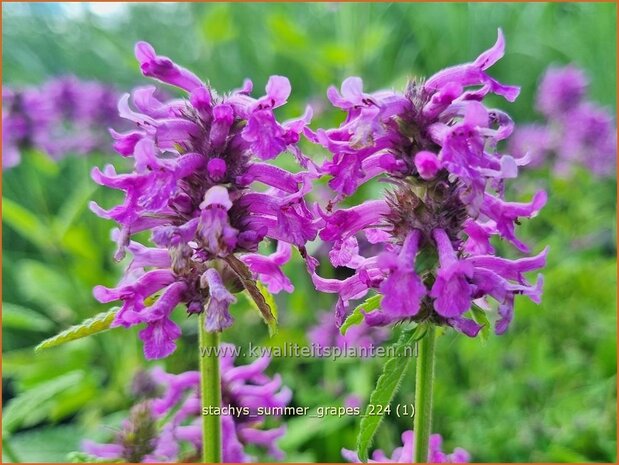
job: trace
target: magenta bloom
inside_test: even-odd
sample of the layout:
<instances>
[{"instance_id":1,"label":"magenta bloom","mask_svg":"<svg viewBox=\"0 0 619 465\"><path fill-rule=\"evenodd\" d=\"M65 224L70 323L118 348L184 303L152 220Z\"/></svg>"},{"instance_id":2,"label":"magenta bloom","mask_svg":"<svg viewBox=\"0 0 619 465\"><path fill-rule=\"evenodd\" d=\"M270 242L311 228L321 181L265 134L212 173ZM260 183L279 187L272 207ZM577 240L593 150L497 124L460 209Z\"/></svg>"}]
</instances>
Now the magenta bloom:
<instances>
[{"instance_id":1,"label":"magenta bloom","mask_svg":"<svg viewBox=\"0 0 619 465\"><path fill-rule=\"evenodd\" d=\"M585 167L598 177L613 178L616 174L617 148L617 138L616 123L608 111L590 102L586 102L575 108L563 122L562 141L557 141L558 145L556 151L557 159L555 163L556 171L560 174L569 174L573 165L580 165Z\"/></svg>"},{"instance_id":2,"label":"magenta bloom","mask_svg":"<svg viewBox=\"0 0 619 465\"><path fill-rule=\"evenodd\" d=\"M3 169L9 168L19 163L22 149L34 148L42 151L57 160L69 154L86 154L96 150L106 150L111 138L105 129L111 125L118 125L120 121L114 104L118 99L118 92L110 86L94 81L83 81L71 76L54 79L39 87L31 87L20 89L3 88L2 104L3 110Z\"/></svg>"},{"instance_id":3,"label":"magenta bloom","mask_svg":"<svg viewBox=\"0 0 619 465\"><path fill-rule=\"evenodd\" d=\"M307 255L307 264L318 290L339 294L335 320L340 324L351 309L350 302L375 291L383 296L380 308L365 314L365 322L372 326L384 326L406 320L423 321L429 319L436 324L445 324L473 337L482 329L469 312L473 304L490 311L486 301L494 300L496 333L504 332L512 318L515 294L523 294L538 302L541 294L541 276L535 285L529 284L523 273L544 267L546 251L530 259L510 260L495 257L490 237L497 236L511 243L523 253L529 249L515 234L515 226L520 219L535 217L547 200L545 192L538 192L529 203L507 202L503 197L505 181L518 176L518 168L529 161L528 157L518 159L496 151L496 146L511 134L514 126L509 116L500 110L486 108L483 103L485 96L494 93L513 102L520 89L497 82L486 71L504 55L504 39L500 30L497 42L473 62L443 70L424 81L410 83L404 93L389 91L365 93L360 78L349 78L342 84L341 93L332 87L327 94L333 105L346 111L347 117L339 128L306 132L308 137L328 149L334 156L321 167L323 173L330 176L329 186L337 193L336 202L354 193L359 186L376 177L390 186L384 199L370 200L350 208L333 208L333 203L323 215L325 224L319 233L320 238L334 243L330 258L333 265L351 268L353 275L344 280L325 279L316 274L317 260ZM364 235L369 242L382 247L382 252L362 256L355 244Z\"/></svg>"},{"instance_id":4,"label":"magenta bloom","mask_svg":"<svg viewBox=\"0 0 619 465\"><path fill-rule=\"evenodd\" d=\"M588 80L584 72L580 69L572 65L570 65L560 68L549 68L542 79L538 90L537 99L537 107L541 113L548 117L562 117L565 112L569 112L577 107L585 97L588 84Z\"/></svg>"},{"instance_id":5,"label":"magenta bloom","mask_svg":"<svg viewBox=\"0 0 619 465\"><path fill-rule=\"evenodd\" d=\"M402 445L394 450L390 458L381 450L373 451L372 458L367 462L372 463L414 463L413 452L414 454L414 437L412 429L401 434ZM431 434L427 461L430 463L470 463L470 454L465 450L461 448L456 448L451 454L447 454L442 451L442 437L438 434ZM357 463L361 463L361 461L355 452L347 449L342 449L342 455L347 462Z\"/></svg>"},{"instance_id":6,"label":"magenta bloom","mask_svg":"<svg viewBox=\"0 0 619 465\"><path fill-rule=\"evenodd\" d=\"M617 149L616 124L612 115L605 109L587 100L586 96L588 81L584 72L572 65L560 68L548 68L539 85L537 96L537 108L546 119L545 124L532 124L519 127L509 144L509 149L516 158L527 157L531 160L530 166L539 166L549 160L555 174L564 177L571 175L575 166L583 166L597 177L615 177Z\"/></svg>"},{"instance_id":7,"label":"magenta bloom","mask_svg":"<svg viewBox=\"0 0 619 465\"><path fill-rule=\"evenodd\" d=\"M97 457L142 463L149 462L170 462L187 461L202 449L202 428L199 373L191 371L176 375L167 373L160 368L156 368L150 373L151 381L161 393L135 406L113 443L103 444L85 441L82 446L84 451ZM221 365L222 407L227 408L221 416L222 428L222 457L224 463L252 462L254 458L245 451L245 447L250 445L262 448L275 459L283 459L283 454L276 444L277 439L285 434L285 426L272 429L263 429L265 417L258 415L258 407L284 408L291 401L291 391L283 386L279 374L270 379L264 372L270 362L269 356L264 356L245 366L234 366L235 347L224 343L220 357ZM273 416L277 417L277 411L273 410Z\"/></svg>"},{"instance_id":8,"label":"magenta bloom","mask_svg":"<svg viewBox=\"0 0 619 465\"><path fill-rule=\"evenodd\" d=\"M171 310L183 303L189 313L206 312L206 329L211 332L222 331L234 322L228 308L236 300L233 294L260 278L271 292L293 291L293 285L280 269L290 258L292 246L300 247L316 237L319 221L314 218L303 198L308 191L316 170L303 155L296 144L310 116L309 110L302 119L279 124L274 117L274 109L285 104L291 89L287 78L272 75L266 87L266 96L256 99L250 97L251 81L229 94L218 94L192 73L156 53L151 45L141 42L136 45L136 55L144 75L181 88L188 93L187 99L177 99L164 102L156 99L154 86L135 89L131 102L128 94L121 98L118 108L121 116L135 124L135 129L122 134L114 132L115 148L121 155L134 159L134 172L118 175L112 166L93 170L92 177L99 184L123 191L126 197L121 204L107 210L92 202L91 208L99 216L115 220L119 225L117 259L122 259L127 249L134 257L118 287L111 289L98 286L93 293L100 302L124 301L113 326L147 324L141 333L147 359L162 358L173 352L181 330L170 318ZM277 156L284 151L292 152L300 164L313 170L295 174L263 162ZM142 231L150 231L155 248L147 248L132 241L131 236ZM269 256L257 254L258 246L267 239L277 241L277 251ZM252 188L257 184L263 185L259 191Z\"/></svg>"},{"instance_id":9,"label":"magenta bloom","mask_svg":"<svg viewBox=\"0 0 619 465\"><path fill-rule=\"evenodd\" d=\"M543 165L547 157L553 146L551 133L546 126L539 124L526 124L518 127L509 140L509 151L517 160L526 157L531 161L526 165L530 168L537 168Z\"/></svg>"}]
</instances>

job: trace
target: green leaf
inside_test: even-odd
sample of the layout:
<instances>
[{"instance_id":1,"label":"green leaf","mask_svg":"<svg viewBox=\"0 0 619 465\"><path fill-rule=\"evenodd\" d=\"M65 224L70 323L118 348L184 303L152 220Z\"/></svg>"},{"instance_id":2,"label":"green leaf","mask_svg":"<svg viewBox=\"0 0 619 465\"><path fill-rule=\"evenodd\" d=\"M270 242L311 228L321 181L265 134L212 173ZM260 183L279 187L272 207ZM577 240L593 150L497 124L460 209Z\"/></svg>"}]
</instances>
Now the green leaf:
<instances>
[{"instance_id":1,"label":"green leaf","mask_svg":"<svg viewBox=\"0 0 619 465\"><path fill-rule=\"evenodd\" d=\"M3 422L2 427L5 432L12 432L19 428L32 426L41 422L47 418L54 403L52 402L54 397L68 389L80 383L84 376L84 371L77 370L41 383L19 395L11 400L3 412Z\"/></svg>"},{"instance_id":2,"label":"green leaf","mask_svg":"<svg viewBox=\"0 0 619 465\"><path fill-rule=\"evenodd\" d=\"M45 381L92 364L97 356L90 345L88 340L81 340L87 344L76 343L64 347L63 350L45 351L34 354L32 346L2 353L2 362L3 376L13 378L16 384L16 389L20 391L29 389Z\"/></svg>"},{"instance_id":3,"label":"green leaf","mask_svg":"<svg viewBox=\"0 0 619 465\"><path fill-rule=\"evenodd\" d=\"M2 307L2 323L3 329L13 329L22 330L43 332L51 330L54 326L54 323L50 319L38 312L12 303L3 302Z\"/></svg>"},{"instance_id":4,"label":"green leaf","mask_svg":"<svg viewBox=\"0 0 619 465\"><path fill-rule=\"evenodd\" d=\"M54 422L59 421L81 411L91 402L99 402L103 403L100 388L94 375L94 373L89 371L84 377L81 382L67 389L56 396L54 405L50 408L49 415L49 419Z\"/></svg>"},{"instance_id":5,"label":"green leaf","mask_svg":"<svg viewBox=\"0 0 619 465\"><path fill-rule=\"evenodd\" d=\"M438 256L436 250L432 247L424 247L420 252L415 261L415 270L418 275L421 275L426 272L430 270L435 269L438 263Z\"/></svg>"},{"instance_id":6,"label":"green leaf","mask_svg":"<svg viewBox=\"0 0 619 465\"><path fill-rule=\"evenodd\" d=\"M406 355L403 350L407 347L411 347L414 342L422 338L427 330L426 324L420 324L412 330L403 331L399 339L394 345L396 355L385 363L382 373L378 380L375 388L370 397L369 404L373 406L373 411L378 411L384 413L385 408L390 404L398 389L407 371L411 361L411 357ZM371 444L375 434L382 420L383 415L369 415L370 410L369 406L365 415L361 421L360 428L357 440L357 452L361 460L365 463L368 459L368 450Z\"/></svg>"},{"instance_id":7,"label":"green leaf","mask_svg":"<svg viewBox=\"0 0 619 465\"><path fill-rule=\"evenodd\" d=\"M263 296L267 304L270 307L274 317L277 321L278 315L278 308L274 297L269 291L267 287L259 281L256 281L256 285L260 292Z\"/></svg>"},{"instance_id":8,"label":"green leaf","mask_svg":"<svg viewBox=\"0 0 619 465\"><path fill-rule=\"evenodd\" d=\"M312 416L300 416L287 419L286 424L287 429L286 433L279 442L280 446L286 450L297 450L314 437L326 437L331 434L336 435L347 425L352 417L348 416L336 416L328 415L322 418Z\"/></svg>"},{"instance_id":9,"label":"green leaf","mask_svg":"<svg viewBox=\"0 0 619 465\"><path fill-rule=\"evenodd\" d=\"M43 173L44 175L53 177L57 175L60 171L58 163L43 151L34 149L29 151L27 155L33 164L37 172Z\"/></svg>"},{"instance_id":10,"label":"green leaf","mask_svg":"<svg viewBox=\"0 0 619 465\"><path fill-rule=\"evenodd\" d=\"M45 340L38 345L34 350L37 351L53 347L78 339L82 338L108 330L119 308L113 308L107 312L103 312L85 321L78 325L73 326L53 337Z\"/></svg>"},{"instance_id":11,"label":"green leaf","mask_svg":"<svg viewBox=\"0 0 619 465\"><path fill-rule=\"evenodd\" d=\"M470 310L474 320L479 324L483 326L480 332L480 340L485 344L489 338L490 332L490 323L484 310L477 305L473 304Z\"/></svg>"},{"instance_id":12,"label":"green leaf","mask_svg":"<svg viewBox=\"0 0 619 465\"><path fill-rule=\"evenodd\" d=\"M25 259L18 262L14 270L19 291L27 300L37 304L53 321L69 323L75 321L75 315L72 309L78 305L77 299L80 290L76 289L66 277L66 271L36 260Z\"/></svg>"},{"instance_id":13,"label":"green leaf","mask_svg":"<svg viewBox=\"0 0 619 465\"><path fill-rule=\"evenodd\" d=\"M61 463L65 462L67 453L71 451L79 448L81 439L84 434L84 426L75 421L74 423L44 426L18 433L12 435L10 439L11 445L16 455L19 459L21 463L35 463L40 462L57 463Z\"/></svg>"},{"instance_id":14,"label":"green leaf","mask_svg":"<svg viewBox=\"0 0 619 465\"><path fill-rule=\"evenodd\" d=\"M51 239L51 235L49 229L37 216L20 205L7 198L2 198L2 218L3 222L20 234L24 238L30 241L35 245L42 249L46 249L53 248L53 243Z\"/></svg>"},{"instance_id":15,"label":"green leaf","mask_svg":"<svg viewBox=\"0 0 619 465\"><path fill-rule=\"evenodd\" d=\"M270 336L277 334L277 311L274 298L263 285L253 279L251 272L247 266L237 258L230 254L225 260L237 275L245 288L251 297L250 302L252 302L258 310L262 318L268 326Z\"/></svg>"},{"instance_id":16,"label":"green leaf","mask_svg":"<svg viewBox=\"0 0 619 465\"><path fill-rule=\"evenodd\" d=\"M361 304L355 308L351 314L347 317L340 329L340 334L345 335L349 327L360 324L363 320L363 315L362 311L366 312L366 313L379 308L383 295L377 294L367 299Z\"/></svg>"},{"instance_id":17,"label":"green leaf","mask_svg":"<svg viewBox=\"0 0 619 465\"><path fill-rule=\"evenodd\" d=\"M99 246L93 240L92 231L82 225L75 225L68 228L62 235L60 240L63 248L67 253L77 257L81 257L90 263L97 262L98 258L100 255Z\"/></svg>"},{"instance_id":18,"label":"green leaf","mask_svg":"<svg viewBox=\"0 0 619 465\"><path fill-rule=\"evenodd\" d=\"M79 216L87 207L88 203L92 198L98 187L96 184L89 180L77 185L71 194L62 205L55 220L55 225L59 232L61 237L64 236L72 225L75 224Z\"/></svg>"}]
</instances>

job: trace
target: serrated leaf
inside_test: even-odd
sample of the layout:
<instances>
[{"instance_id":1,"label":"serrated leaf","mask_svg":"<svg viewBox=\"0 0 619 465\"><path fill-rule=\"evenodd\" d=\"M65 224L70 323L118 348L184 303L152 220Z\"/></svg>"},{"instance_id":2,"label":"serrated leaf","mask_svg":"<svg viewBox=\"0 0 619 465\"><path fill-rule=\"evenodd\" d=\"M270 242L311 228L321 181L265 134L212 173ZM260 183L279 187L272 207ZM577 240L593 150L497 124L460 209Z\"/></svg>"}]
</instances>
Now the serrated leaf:
<instances>
[{"instance_id":1,"label":"serrated leaf","mask_svg":"<svg viewBox=\"0 0 619 465\"><path fill-rule=\"evenodd\" d=\"M394 345L396 355L388 360L383 367L383 371L377 382L376 386L370 397L369 404L373 406L373 411L379 411L384 412L385 408L390 404L398 389L409 367L412 358L403 354L404 349L423 337L427 330L426 324L422 324L409 331L403 331L399 339ZM365 415L361 421L360 428L357 440L357 452L360 459L365 463L368 459L368 450L371 444L375 434L382 420L383 415L369 415L369 406Z\"/></svg>"},{"instance_id":2,"label":"serrated leaf","mask_svg":"<svg viewBox=\"0 0 619 465\"><path fill-rule=\"evenodd\" d=\"M383 295L377 294L367 299L361 304L354 309L352 313L348 316L342 325L340 329L340 334L345 335L347 330L352 326L360 324L363 320L363 315L362 311L366 312L366 313L379 308Z\"/></svg>"},{"instance_id":3,"label":"serrated leaf","mask_svg":"<svg viewBox=\"0 0 619 465\"><path fill-rule=\"evenodd\" d=\"M261 316L267 325L271 336L277 333L277 312L274 299L265 287L253 279L251 272L246 265L233 255L229 255L225 259L232 269L237 275L245 288L251 297L250 301L253 301Z\"/></svg>"},{"instance_id":4,"label":"serrated leaf","mask_svg":"<svg viewBox=\"0 0 619 465\"><path fill-rule=\"evenodd\" d=\"M78 325L73 326L53 337L45 340L35 347L35 352L53 347L78 339L99 333L108 330L119 309L114 308L106 312L102 312Z\"/></svg>"},{"instance_id":5,"label":"serrated leaf","mask_svg":"<svg viewBox=\"0 0 619 465\"><path fill-rule=\"evenodd\" d=\"M477 305L473 304L470 310L472 315L475 322L482 326L480 333L480 338L482 343L486 343L489 337L490 333L490 323L484 310Z\"/></svg>"},{"instance_id":6,"label":"serrated leaf","mask_svg":"<svg viewBox=\"0 0 619 465\"><path fill-rule=\"evenodd\" d=\"M2 323L3 329L13 329L22 330L43 332L51 330L54 326L54 322L40 313L28 308L18 305L6 302L3 302L2 307Z\"/></svg>"}]
</instances>

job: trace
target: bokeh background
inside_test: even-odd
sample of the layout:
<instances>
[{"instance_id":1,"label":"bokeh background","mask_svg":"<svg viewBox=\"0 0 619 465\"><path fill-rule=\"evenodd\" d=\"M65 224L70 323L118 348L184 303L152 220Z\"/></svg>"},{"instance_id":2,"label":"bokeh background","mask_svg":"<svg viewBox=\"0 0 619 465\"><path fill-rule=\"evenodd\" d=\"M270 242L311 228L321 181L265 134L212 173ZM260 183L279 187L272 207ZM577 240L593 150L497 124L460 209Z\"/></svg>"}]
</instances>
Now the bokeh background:
<instances>
[{"instance_id":1,"label":"bokeh background","mask_svg":"<svg viewBox=\"0 0 619 465\"><path fill-rule=\"evenodd\" d=\"M325 89L351 75L362 75L368 89L401 88L410 77L426 76L446 66L469 61L495 42L497 26L505 31L508 54L491 71L502 82L523 86L521 95L514 105L496 98L491 103L510 112L517 124L535 121L534 98L540 76L549 65L577 64L590 76L590 99L616 113L616 5L612 4L136 4L3 4L2 70L4 86L38 85L53 77L70 74L111 84L123 92L145 83L132 54L136 40L149 40L157 49L222 90L239 87L248 76L260 90L272 73L289 76L294 91L282 117L298 116L309 100L317 111L313 128L336 124L343 116L328 107ZM550 191L548 207L521 229L536 253L547 243L551 246L542 305L516 300L516 320L507 334L482 342L448 331L439 339L434 430L444 436L446 448L465 447L477 462L614 462L616 458L616 176L600 179L581 168L565 179L544 168L524 172L510 187L510 198L525 199L539 186ZM3 361L3 461L64 461L84 438L109 440L132 402L128 387L135 372L146 366L135 331L116 330L34 355L33 347L44 338L107 308L95 302L90 291L95 284L114 285L123 269L112 261L111 223L95 217L86 206L92 197L109 206L114 195L97 188L88 176L92 166L110 162L127 169L111 149L55 161L35 150L23 152L21 164L3 172ZM275 358L269 372L279 372L294 394L293 404L307 407L341 405L352 394L365 404L384 360L306 360ZM238 323L223 339L243 345L250 336L254 344L308 343L308 331L333 304L332 296L316 295L297 256L287 267L297 290L290 296L278 296L281 332L272 340L253 312L244 311L242 300L234 313ZM288 432L281 442L287 461L341 461L340 447L354 448L359 418L287 418ZM182 317L183 337L178 351L162 363L172 373L197 368L195 320ZM409 421L388 416L376 437L376 447L392 450ZM395 402L411 400L414 380L412 370ZM319 148L306 148L318 158L326 155Z\"/></svg>"}]
</instances>

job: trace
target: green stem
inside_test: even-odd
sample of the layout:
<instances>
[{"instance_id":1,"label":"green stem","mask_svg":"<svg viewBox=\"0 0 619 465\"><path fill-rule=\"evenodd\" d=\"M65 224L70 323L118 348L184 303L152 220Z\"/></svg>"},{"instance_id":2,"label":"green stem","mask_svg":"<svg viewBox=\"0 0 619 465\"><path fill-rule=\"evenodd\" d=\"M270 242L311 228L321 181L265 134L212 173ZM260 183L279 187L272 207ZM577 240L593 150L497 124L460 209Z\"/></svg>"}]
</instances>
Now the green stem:
<instances>
[{"instance_id":1,"label":"green stem","mask_svg":"<svg viewBox=\"0 0 619 465\"><path fill-rule=\"evenodd\" d=\"M211 414L209 410L221 407L221 389L218 351L220 337L219 333L206 331L204 327L204 311L199 318L200 373L201 381L202 417L202 437L203 441L202 458L203 463L221 463L221 427L220 416Z\"/></svg>"},{"instance_id":2,"label":"green stem","mask_svg":"<svg viewBox=\"0 0 619 465\"><path fill-rule=\"evenodd\" d=\"M415 448L414 463L426 463L428 458L429 440L431 432L432 416L432 406L436 337L436 329L434 325L430 323L426 335L418 342L418 355L416 365L415 409L414 422L414 442Z\"/></svg>"}]
</instances>

